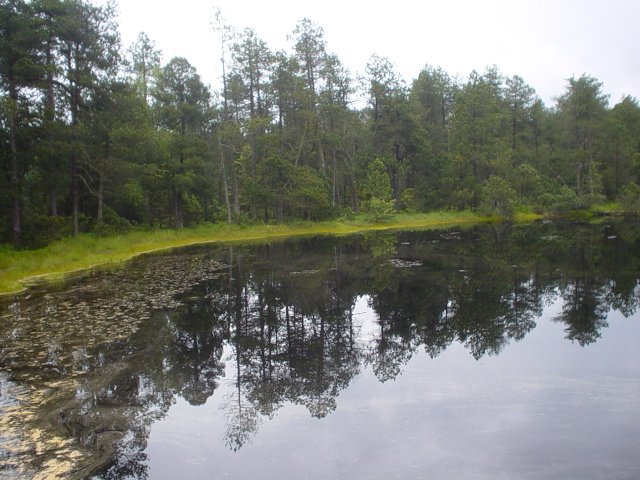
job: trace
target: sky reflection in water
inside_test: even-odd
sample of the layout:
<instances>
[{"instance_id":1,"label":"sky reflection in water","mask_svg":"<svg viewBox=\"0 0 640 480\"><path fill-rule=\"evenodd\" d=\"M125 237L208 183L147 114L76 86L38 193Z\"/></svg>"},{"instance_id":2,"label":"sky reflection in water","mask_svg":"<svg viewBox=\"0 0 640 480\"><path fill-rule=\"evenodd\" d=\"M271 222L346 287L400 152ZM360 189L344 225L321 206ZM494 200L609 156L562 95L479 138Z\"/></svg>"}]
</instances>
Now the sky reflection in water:
<instances>
[{"instance_id":1,"label":"sky reflection in water","mask_svg":"<svg viewBox=\"0 0 640 480\"><path fill-rule=\"evenodd\" d=\"M167 418L155 426L149 440L150 478L171 479L188 472L188 478L207 478L213 472L221 478L422 478L437 479L460 478L602 478L616 471L616 478L634 478L640 470L638 458L640 423L640 363L634 354L632 364L620 365L621 353L636 350L640 331L639 319L612 314L605 337L587 348L565 341L561 325L542 320L524 340L509 347L497 357L485 357L477 362L461 344L454 344L435 360L422 352L413 357L394 381L380 383L369 366L338 396L337 409L322 420L312 418L304 407L288 404L278 411L276 418L264 421L252 442L236 453L222 447L221 439L225 434L225 414L217 407L225 395L223 386L203 407L193 407L183 400L172 407ZM553 314L560 308L559 301L545 310L544 318ZM376 314L367 308L366 322L375 322Z\"/></svg>"}]
</instances>

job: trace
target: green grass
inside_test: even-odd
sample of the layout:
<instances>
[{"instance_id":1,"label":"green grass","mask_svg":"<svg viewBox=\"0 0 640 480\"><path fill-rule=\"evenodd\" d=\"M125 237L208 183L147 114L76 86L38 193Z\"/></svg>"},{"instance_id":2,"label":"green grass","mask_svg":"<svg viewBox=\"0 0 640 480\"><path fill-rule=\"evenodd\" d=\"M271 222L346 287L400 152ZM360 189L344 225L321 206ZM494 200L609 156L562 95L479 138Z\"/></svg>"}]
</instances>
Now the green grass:
<instances>
[{"instance_id":1,"label":"green grass","mask_svg":"<svg viewBox=\"0 0 640 480\"><path fill-rule=\"evenodd\" d=\"M616 202L607 202L609 203L595 205L590 208L590 211L597 214L615 214L620 212L624 212L624 210L620 204Z\"/></svg>"},{"instance_id":2,"label":"green grass","mask_svg":"<svg viewBox=\"0 0 640 480\"><path fill-rule=\"evenodd\" d=\"M34 280L42 278L55 279L70 273L100 265L112 264L125 261L139 254L200 243L246 241L285 236L330 234L341 235L367 230L427 228L489 220L471 212L454 211L425 214L399 214L382 223L371 223L362 215L350 220L343 219L325 222L299 222L277 225L239 226L235 225L211 224L179 230L136 231L121 235L106 237L99 237L92 234L81 234L74 238L65 238L38 250L26 251L16 251L6 248L0 248L0 294L16 292ZM518 220L528 220L531 215L522 215Z\"/></svg>"}]
</instances>

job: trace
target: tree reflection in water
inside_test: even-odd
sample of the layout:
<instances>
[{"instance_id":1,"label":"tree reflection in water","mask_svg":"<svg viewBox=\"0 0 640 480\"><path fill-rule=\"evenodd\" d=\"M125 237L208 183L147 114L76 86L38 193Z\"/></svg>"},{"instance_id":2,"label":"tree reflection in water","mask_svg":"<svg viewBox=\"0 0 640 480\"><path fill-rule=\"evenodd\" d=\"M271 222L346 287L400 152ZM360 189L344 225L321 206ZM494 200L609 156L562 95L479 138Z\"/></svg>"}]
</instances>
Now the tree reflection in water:
<instances>
[{"instance_id":1,"label":"tree reflection in water","mask_svg":"<svg viewBox=\"0 0 640 480\"><path fill-rule=\"evenodd\" d=\"M337 408L337 396L368 366L380 382L396 379L410 358L422 350L434 359L455 342L463 344L476 359L500 353L512 341L522 340L535 326L545 307L561 297L563 311L552 320L565 324L566 338L584 347L597 340L607 326L607 314L613 307L629 317L638 309L638 233L626 223L596 226L542 223L530 226L489 226L459 230L362 234L338 239L321 237L242 247L203 247L141 259L116 271L96 273L65 285L60 291L31 292L1 306L0 360L4 377L0 408L4 471L17 475L32 472L80 479L92 473L104 479L148 478L146 448L151 425L165 416L178 397L195 406L207 403L222 381L234 384L220 406L227 419L224 442L234 452L253 440L263 422L274 417L283 404L303 405L312 417L324 418ZM360 298L366 298L376 317L372 338L365 336L353 310Z\"/></svg>"}]
</instances>

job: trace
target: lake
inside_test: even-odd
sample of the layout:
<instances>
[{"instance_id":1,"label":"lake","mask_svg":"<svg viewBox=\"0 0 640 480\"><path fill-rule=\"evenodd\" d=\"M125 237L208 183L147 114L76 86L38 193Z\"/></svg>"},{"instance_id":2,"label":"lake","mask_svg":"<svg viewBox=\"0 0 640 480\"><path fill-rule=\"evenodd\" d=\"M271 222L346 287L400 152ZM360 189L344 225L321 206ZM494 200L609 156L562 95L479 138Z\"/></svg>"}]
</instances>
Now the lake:
<instances>
[{"instance_id":1,"label":"lake","mask_svg":"<svg viewBox=\"0 0 640 480\"><path fill-rule=\"evenodd\" d=\"M370 232L340 237L307 237L241 245L210 244L140 257L124 265L95 271L0 299L0 478L129 479L303 479L454 479L640 479L640 231L637 221L606 221L597 224L539 222L529 225L497 224L436 230Z\"/></svg>"}]
</instances>

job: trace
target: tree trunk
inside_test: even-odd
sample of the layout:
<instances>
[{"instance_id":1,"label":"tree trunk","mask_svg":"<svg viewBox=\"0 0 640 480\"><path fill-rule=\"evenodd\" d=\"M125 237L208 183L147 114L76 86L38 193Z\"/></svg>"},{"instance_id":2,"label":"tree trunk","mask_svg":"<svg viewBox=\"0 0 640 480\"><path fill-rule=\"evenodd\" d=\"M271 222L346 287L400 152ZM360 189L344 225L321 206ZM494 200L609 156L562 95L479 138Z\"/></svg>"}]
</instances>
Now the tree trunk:
<instances>
[{"instance_id":1,"label":"tree trunk","mask_svg":"<svg viewBox=\"0 0 640 480\"><path fill-rule=\"evenodd\" d=\"M326 177L326 165L323 146L321 142L316 142L318 154L317 153L318 159L318 161L321 174Z\"/></svg>"},{"instance_id":2,"label":"tree trunk","mask_svg":"<svg viewBox=\"0 0 640 480\"><path fill-rule=\"evenodd\" d=\"M99 185L97 195L98 200L97 215L97 228L100 229L103 218L104 192L104 172L106 168L106 165L109 154L109 150L110 142L108 134L105 142L104 151L104 155L102 160L102 164L98 170L99 178Z\"/></svg>"},{"instance_id":3,"label":"tree trunk","mask_svg":"<svg viewBox=\"0 0 640 480\"><path fill-rule=\"evenodd\" d=\"M77 175L77 163L76 146L79 109L79 103L80 89L78 81L76 77L71 87L72 96L71 101L71 143L70 168L70 196L72 212L73 230L73 235L75 238L78 234L78 198ZM75 74L77 77L77 69Z\"/></svg>"},{"instance_id":4,"label":"tree trunk","mask_svg":"<svg viewBox=\"0 0 640 480\"><path fill-rule=\"evenodd\" d=\"M308 121L307 123L306 121L305 126L303 133L302 139L300 143L298 151L295 162L295 166L297 167L299 163L302 151L306 136L308 125Z\"/></svg>"},{"instance_id":5,"label":"tree trunk","mask_svg":"<svg viewBox=\"0 0 640 480\"><path fill-rule=\"evenodd\" d=\"M17 247L20 245L21 237L20 210L19 205L20 191L18 177L18 157L16 136L17 122L17 107L18 95L15 85L10 84L10 95L12 106L12 111L9 120L10 165L11 204L12 233L14 245Z\"/></svg>"},{"instance_id":6,"label":"tree trunk","mask_svg":"<svg viewBox=\"0 0 640 480\"><path fill-rule=\"evenodd\" d=\"M49 193L50 215L53 216L57 216L58 212L57 211L57 189L54 183L49 188Z\"/></svg>"},{"instance_id":7,"label":"tree trunk","mask_svg":"<svg viewBox=\"0 0 640 480\"><path fill-rule=\"evenodd\" d=\"M155 223L155 213L152 204L151 196L148 192L145 196L145 201L147 209L147 216L148 222L150 227L154 227Z\"/></svg>"},{"instance_id":8,"label":"tree trunk","mask_svg":"<svg viewBox=\"0 0 640 480\"><path fill-rule=\"evenodd\" d=\"M236 216L240 214L239 191L237 176L237 174L233 160L232 156L229 161L229 166L230 170L232 191L233 205L233 211Z\"/></svg>"},{"instance_id":9,"label":"tree trunk","mask_svg":"<svg viewBox=\"0 0 640 480\"><path fill-rule=\"evenodd\" d=\"M75 238L78 234L78 204L77 181L77 171L76 154L74 150L76 146L73 146L70 161L70 196L72 212L73 234Z\"/></svg>"},{"instance_id":10,"label":"tree trunk","mask_svg":"<svg viewBox=\"0 0 640 480\"><path fill-rule=\"evenodd\" d=\"M53 130L53 126L55 119L55 99L53 69L52 39L50 37L46 46L46 70L45 81L46 85L45 102L45 107L44 116L48 132L47 135L48 149L52 159L54 157L54 150L53 146L55 138ZM56 180L52 177L49 192L50 216L57 216L57 195ZM47 28L51 29L51 18L49 18L49 24Z\"/></svg>"},{"instance_id":11,"label":"tree trunk","mask_svg":"<svg viewBox=\"0 0 640 480\"><path fill-rule=\"evenodd\" d=\"M338 163L336 160L336 152L334 149L333 154L333 184L331 190L332 194L331 197L331 206L335 207L337 201L339 197L338 188Z\"/></svg>"},{"instance_id":12,"label":"tree trunk","mask_svg":"<svg viewBox=\"0 0 640 480\"><path fill-rule=\"evenodd\" d=\"M176 229L181 229L184 227L184 223L182 205L182 194L181 190L174 188L174 196L173 194L174 205L175 225Z\"/></svg>"},{"instance_id":13,"label":"tree trunk","mask_svg":"<svg viewBox=\"0 0 640 480\"><path fill-rule=\"evenodd\" d=\"M98 203L97 212L97 218L96 222L98 230L100 229L103 220L104 188L104 175L101 169L99 172L99 186L97 194Z\"/></svg>"},{"instance_id":14,"label":"tree trunk","mask_svg":"<svg viewBox=\"0 0 640 480\"><path fill-rule=\"evenodd\" d=\"M284 215L284 192L281 188L278 199L277 221L279 224L283 223Z\"/></svg>"},{"instance_id":15,"label":"tree trunk","mask_svg":"<svg viewBox=\"0 0 640 480\"><path fill-rule=\"evenodd\" d=\"M349 185L350 187L353 205L354 213L359 214L359 210L358 197L355 179L353 173L354 172L349 172L348 176L347 177L349 181Z\"/></svg>"},{"instance_id":16,"label":"tree trunk","mask_svg":"<svg viewBox=\"0 0 640 480\"><path fill-rule=\"evenodd\" d=\"M227 223L230 225L232 222L231 210L230 206L226 173L225 161L224 156L224 152L221 139L220 132L218 132L218 144L220 157L221 171L222 182L224 199L227 215Z\"/></svg>"}]
</instances>

